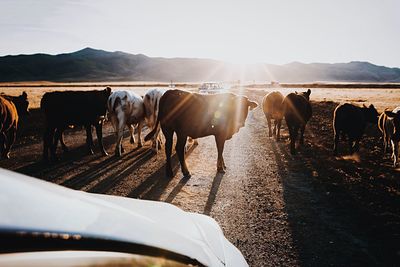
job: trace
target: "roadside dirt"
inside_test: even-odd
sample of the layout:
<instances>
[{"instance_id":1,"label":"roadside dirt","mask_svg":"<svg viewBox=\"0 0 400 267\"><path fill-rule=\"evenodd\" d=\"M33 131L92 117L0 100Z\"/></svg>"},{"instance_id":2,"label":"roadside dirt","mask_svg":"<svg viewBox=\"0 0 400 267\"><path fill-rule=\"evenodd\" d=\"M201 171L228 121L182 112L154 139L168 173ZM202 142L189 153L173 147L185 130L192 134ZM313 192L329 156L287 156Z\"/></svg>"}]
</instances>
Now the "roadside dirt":
<instances>
[{"instance_id":1,"label":"roadside dirt","mask_svg":"<svg viewBox=\"0 0 400 267\"><path fill-rule=\"evenodd\" d=\"M383 157L378 130L374 127L368 128L358 157L333 157L331 117L337 102L313 102L313 117L307 128L304 146L299 149L298 155L292 157L288 152L288 134L284 126L282 141L278 142L267 136L266 121L260 108L250 113L244 128L226 143L224 155L228 171L224 174L216 174L216 149L213 137L201 138L198 146L192 146L187 153L187 162L192 175L190 179L183 177L176 159L174 164L176 175L171 180L164 177L165 158L163 150L156 155L152 154L147 143L142 149L130 144L127 137L124 142L126 152L120 159L113 156L115 137L109 124L104 127L105 145L111 156L102 157L97 148L95 156L86 155L84 130L78 129L69 130L64 137L70 149L57 164L47 165L41 161L42 146L41 142L42 116L39 110L33 110L31 118L22 121L19 138L12 152L12 159L0 161L0 166L78 190L169 202L187 211L200 212L211 216L220 224L227 238L240 249L251 266L397 266L400 260L400 170L392 167L389 155ZM262 93L252 92L250 97L261 102ZM340 146L341 155L347 155L347 145L343 142Z\"/></svg>"}]
</instances>

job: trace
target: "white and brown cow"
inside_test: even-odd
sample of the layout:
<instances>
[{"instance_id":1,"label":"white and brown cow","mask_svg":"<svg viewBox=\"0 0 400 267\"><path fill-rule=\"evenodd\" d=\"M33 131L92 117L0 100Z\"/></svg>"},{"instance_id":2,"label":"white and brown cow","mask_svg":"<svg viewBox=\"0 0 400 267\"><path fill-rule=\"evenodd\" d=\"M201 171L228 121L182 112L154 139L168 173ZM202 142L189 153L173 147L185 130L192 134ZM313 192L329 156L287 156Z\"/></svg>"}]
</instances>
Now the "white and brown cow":
<instances>
[{"instance_id":1,"label":"white and brown cow","mask_svg":"<svg viewBox=\"0 0 400 267\"><path fill-rule=\"evenodd\" d=\"M145 117L148 128L152 130L156 125L156 123L158 115L159 105L160 99L165 92L167 90L163 89L150 89L152 90L147 91L143 99L145 110ZM161 139L159 134L160 130L160 126L158 124L157 127L156 132L152 139L152 149L156 154L161 145Z\"/></svg>"},{"instance_id":2,"label":"white and brown cow","mask_svg":"<svg viewBox=\"0 0 400 267\"><path fill-rule=\"evenodd\" d=\"M395 168L399 162L399 153L400 131L400 107L396 107L393 111L386 111L381 114L379 118L378 123L379 128L383 135L384 149L384 153L386 153L387 148L391 143L392 149L392 158L394 162L393 165Z\"/></svg>"},{"instance_id":3,"label":"white and brown cow","mask_svg":"<svg viewBox=\"0 0 400 267\"><path fill-rule=\"evenodd\" d=\"M117 139L115 151L115 156L120 156L124 151L122 144L123 133L125 126L128 126L131 136L130 141L132 144L135 143L134 133L134 129L137 124L138 140L138 147L142 147L142 142L141 135L142 127L145 115L145 110L143 101L142 97L131 91L114 91L110 96L108 100L108 105L109 117L116 133Z\"/></svg>"}]
</instances>

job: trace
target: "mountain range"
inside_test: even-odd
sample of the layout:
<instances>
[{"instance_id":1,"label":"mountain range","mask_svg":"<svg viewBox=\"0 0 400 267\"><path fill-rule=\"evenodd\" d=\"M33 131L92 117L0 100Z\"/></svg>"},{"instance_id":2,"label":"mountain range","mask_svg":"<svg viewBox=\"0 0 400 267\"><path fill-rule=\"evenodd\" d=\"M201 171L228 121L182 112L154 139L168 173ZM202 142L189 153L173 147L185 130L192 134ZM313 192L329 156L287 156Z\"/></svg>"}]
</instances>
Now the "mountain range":
<instances>
[{"instance_id":1,"label":"mountain range","mask_svg":"<svg viewBox=\"0 0 400 267\"><path fill-rule=\"evenodd\" d=\"M368 62L354 61L347 63L315 63L307 64L296 62L282 65L266 64L262 63L243 65L232 64L210 59L186 58L171 58L149 57L142 54L131 54L123 52L111 52L90 48L86 48L75 52L56 55L40 54L8 56L0 57L0 82L32 81L76 82L83 81L91 82L96 81L147 81L170 82L233 81L241 80L246 81L276 81L290 83L328 82L400 82L400 68L391 68L372 64Z\"/></svg>"}]
</instances>

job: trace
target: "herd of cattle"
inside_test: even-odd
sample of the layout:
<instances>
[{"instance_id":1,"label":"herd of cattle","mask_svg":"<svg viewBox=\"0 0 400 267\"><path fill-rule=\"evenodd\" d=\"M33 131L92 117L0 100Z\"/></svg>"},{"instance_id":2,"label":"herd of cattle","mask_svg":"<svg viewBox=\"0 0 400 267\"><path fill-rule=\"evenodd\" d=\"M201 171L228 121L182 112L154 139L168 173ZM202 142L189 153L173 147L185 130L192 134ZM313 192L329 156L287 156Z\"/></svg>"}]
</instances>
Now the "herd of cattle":
<instances>
[{"instance_id":1,"label":"herd of cattle","mask_svg":"<svg viewBox=\"0 0 400 267\"><path fill-rule=\"evenodd\" d=\"M160 128L165 136L166 172L167 177L173 176L171 160L173 136L176 132L177 139L175 148L181 165L182 173L186 176L191 176L185 161L185 146L188 138L195 139L211 135L215 137L218 154L217 165L218 172L224 172L226 168L223 157L224 143L228 140L244 126L249 111L255 108L259 105L245 96L228 93L206 95L177 90L151 89L142 97L131 91L113 91L108 87L103 90L49 92L44 94L41 100L41 108L45 116L45 128L43 136L43 158L47 161L57 161L56 151L59 141L64 152L68 150L63 138L63 131L72 126L84 126L86 130L86 143L89 154L93 154L92 127L95 127L99 146L103 155L107 155L102 138L102 126L107 117L113 125L116 135L115 155L120 157L124 150L122 142L125 125L130 129L130 143L135 143L135 128L138 135L138 147L142 146L142 129L144 122L151 131L143 140L152 140L152 148L156 153L161 146ZM334 154L337 154L339 138L347 139L351 154L357 151L367 123L376 123L383 134L384 154L391 145L394 167L398 165L400 133L400 107L390 111L386 110L380 115L373 105L360 107L346 103L338 106L333 113ZM289 132L291 153L296 154L296 140L299 139L300 145L304 143L305 126L312 116L312 107L310 101L311 90L299 93L290 93L285 97L278 91L271 92L263 98L262 107L268 123L269 136L274 135L279 140L282 120L285 119ZM9 158L11 147L15 141L19 116L29 115L27 95L24 91L19 97L0 95L0 149L2 158ZM270 124L274 121L273 132Z\"/></svg>"}]
</instances>

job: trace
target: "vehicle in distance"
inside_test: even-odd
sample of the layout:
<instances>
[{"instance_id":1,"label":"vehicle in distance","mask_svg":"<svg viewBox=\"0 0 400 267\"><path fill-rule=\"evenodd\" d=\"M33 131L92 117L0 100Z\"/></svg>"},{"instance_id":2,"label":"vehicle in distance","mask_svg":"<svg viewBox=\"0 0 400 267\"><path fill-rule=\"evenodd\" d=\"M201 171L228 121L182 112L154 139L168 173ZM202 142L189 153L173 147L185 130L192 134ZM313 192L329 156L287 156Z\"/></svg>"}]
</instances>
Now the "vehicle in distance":
<instances>
[{"instance_id":1,"label":"vehicle in distance","mask_svg":"<svg viewBox=\"0 0 400 267\"><path fill-rule=\"evenodd\" d=\"M94 194L70 189L34 178L6 170L0 168L0 266L170 266L248 266L240 251L227 240L218 224L210 217L200 214L186 212L172 205L163 202L140 200L108 195Z\"/></svg>"},{"instance_id":2,"label":"vehicle in distance","mask_svg":"<svg viewBox=\"0 0 400 267\"><path fill-rule=\"evenodd\" d=\"M224 87L221 83L211 82L208 82L204 83L199 87L198 92L202 94L210 94L223 93L228 91L228 88Z\"/></svg>"}]
</instances>

